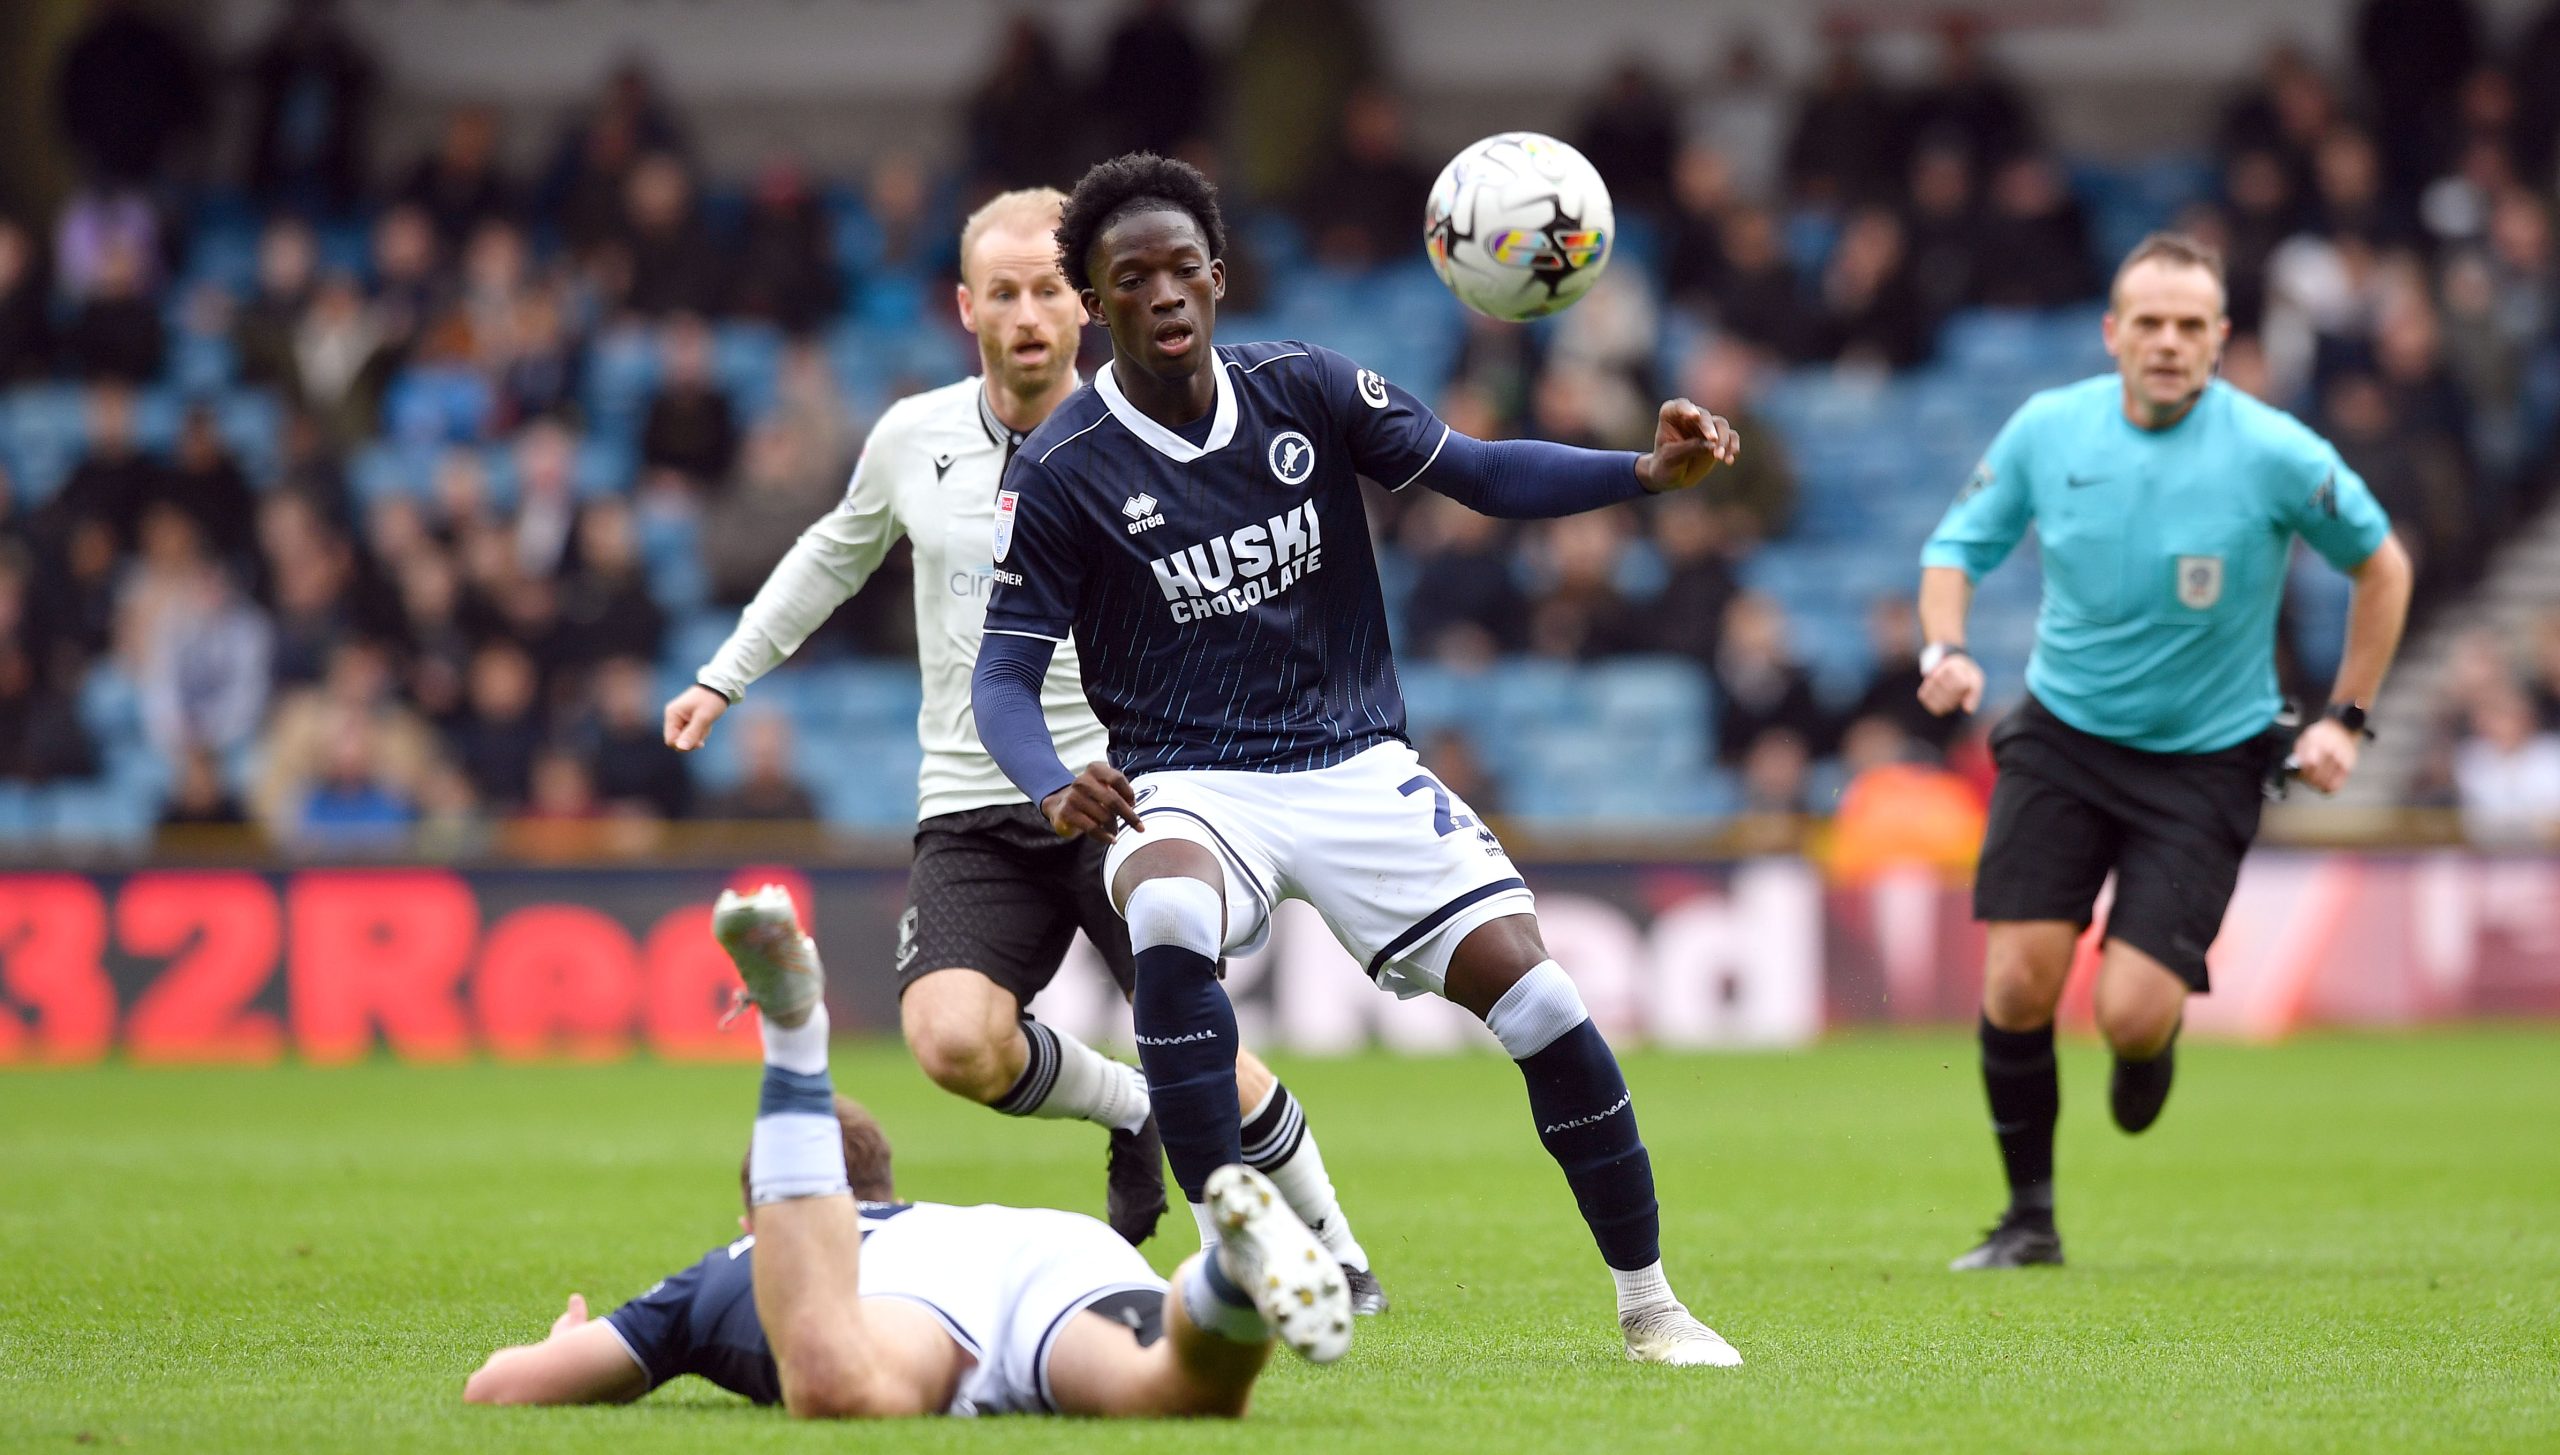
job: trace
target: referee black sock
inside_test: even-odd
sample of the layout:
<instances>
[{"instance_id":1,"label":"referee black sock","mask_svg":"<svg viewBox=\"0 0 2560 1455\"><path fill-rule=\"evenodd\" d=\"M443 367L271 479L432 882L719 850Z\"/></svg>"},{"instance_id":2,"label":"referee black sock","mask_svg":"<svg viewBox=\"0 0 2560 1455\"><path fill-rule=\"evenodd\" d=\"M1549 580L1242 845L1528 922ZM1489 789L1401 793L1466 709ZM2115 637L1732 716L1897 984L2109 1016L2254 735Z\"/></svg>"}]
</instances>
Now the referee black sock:
<instances>
[{"instance_id":1,"label":"referee black sock","mask_svg":"<svg viewBox=\"0 0 2560 1455\"><path fill-rule=\"evenodd\" d=\"M2003 1031L1984 1017L1979 1027L1983 1078L1995 1133L2010 1189L2011 1213L2050 1221L2053 1207L2053 1146L2060 1103L2051 1024L2027 1031Z\"/></svg>"},{"instance_id":2,"label":"referee black sock","mask_svg":"<svg viewBox=\"0 0 2560 1455\"><path fill-rule=\"evenodd\" d=\"M1207 1178L1220 1167L1242 1162L1240 1112L1235 1087L1238 1035L1232 1005L1217 978L1214 958L1174 944L1139 948L1135 955L1136 982L1132 1004L1138 1049L1166 1154L1177 1182L1191 1203L1203 1203Z\"/></svg>"}]
</instances>

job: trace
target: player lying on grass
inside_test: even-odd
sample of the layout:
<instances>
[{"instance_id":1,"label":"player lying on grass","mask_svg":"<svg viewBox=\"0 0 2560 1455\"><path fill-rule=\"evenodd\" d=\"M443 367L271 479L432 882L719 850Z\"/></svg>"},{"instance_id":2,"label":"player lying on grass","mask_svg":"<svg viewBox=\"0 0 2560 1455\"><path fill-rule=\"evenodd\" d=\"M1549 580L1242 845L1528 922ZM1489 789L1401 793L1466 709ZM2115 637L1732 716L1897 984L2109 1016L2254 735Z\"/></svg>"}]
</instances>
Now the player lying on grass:
<instances>
[{"instance_id":1,"label":"player lying on grass","mask_svg":"<svg viewBox=\"0 0 2560 1455\"><path fill-rule=\"evenodd\" d=\"M934 1414L1241 1415L1276 1334L1308 1359L1329 1363L1348 1349L1352 1317L1341 1269L1258 1171L1237 1164L1220 1169L1208 1186L1219 1241L1177 1268L1170 1289L1112 1229L1089 1217L1055 1210L894 1202L888 1142L868 1114L831 1090L821 964L785 890L770 885L750 898L724 892L713 925L762 1011L766 1069L747 1163L747 1234L599 1320L574 1293L544 1342L497 1350L465 1384L465 1401L490 1405L627 1402L684 1373L805 1418L867 1418Z\"/></svg>"},{"instance_id":2,"label":"player lying on grass","mask_svg":"<svg viewBox=\"0 0 2560 1455\"><path fill-rule=\"evenodd\" d=\"M995 583L974 686L977 728L989 752L1062 835L1082 833L1113 845L1104 868L1129 927L1137 973L1133 1009L1140 1055L1175 1178L1197 1206L1217 1168L1239 1160L1236 1016L1218 977L1219 958L1262 943L1277 899L1308 900L1382 990L1443 994L1481 1018L1522 1069L1536 1133L1559 1165L1616 1284L1619 1320L1629 1358L1665 1364L1737 1364L1740 1356L1680 1303L1663 1271L1653 1175L1621 1071L1568 976L1543 946L1528 889L1493 834L1419 762L1407 739L1359 476L1398 490L1418 483L1493 516L1556 517L1695 485L1739 449L1727 424L1683 400L1662 405L1654 450L1641 456L1528 441L1480 442L1452 432L1410 395L1329 350L1291 342L1215 347L1211 336L1225 283L1224 232L1213 187L1187 164L1140 153L1098 165L1077 185L1057 234L1063 268L1112 335L1114 360L1032 434L1007 470L995 513ZM1112 759L1073 772L1060 759L1039 699L1052 655L1072 635Z\"/></svg>"},{"instance_id":3,"label":"player lying on grass","mask_svg":"<svg viewBox=\"0 0 2560 1455\"><path fill-rule=\"evenodd\" d=\"M898 401L873 428L844 499L800 537L744 611L737 628L665 712L665 741L682 752L701 748L721 715L864 585L902 534L911 542L922 701L918 832L895 965L903 1034L920 1067L942 1088L1012 1116L1083 1119L1109 1129L1108 1221L1134 1244L1151 1235L1166 1206L1163 1161L1143 1076L1032 1016L1033 1001L1053 980L1081 928L1125 997L1135 982L1126 931L1103 889L1101 843L1059 839L980 746L968 696L994 570L989 555L999 475L1021 441L1080 386L1074 364L1084 307L1059 270L1054 238L1064 194L1044 187L1000 194L971 215L960 233L959 323L976 338L983 374ZM1387 1300L1337 1199L1312 1130L1294 1095L1247 1049L1235 1063L1246 1163L1267 1174L1342 1263L1360 1313L1382 1312ZM1053 737L1077 755L1101 756L1106 737L1083 696L1073 652L1058 653L1040 690Z\"/></svg>"}]
</instances>

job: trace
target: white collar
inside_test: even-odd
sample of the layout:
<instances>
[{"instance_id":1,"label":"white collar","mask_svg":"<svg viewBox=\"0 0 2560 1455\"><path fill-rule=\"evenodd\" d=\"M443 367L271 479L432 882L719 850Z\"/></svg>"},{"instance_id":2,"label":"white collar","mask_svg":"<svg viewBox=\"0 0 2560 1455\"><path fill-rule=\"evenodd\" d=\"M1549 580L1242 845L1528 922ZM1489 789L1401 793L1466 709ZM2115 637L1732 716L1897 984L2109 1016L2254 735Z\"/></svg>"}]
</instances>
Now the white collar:
<instances>
[{"instance_id":1,"label":"white collar","mask_svg":"<svg viewBox=\"0 0 2560 1455\"><path fill-rule=\"evenodd\" d=\"M1204 444L1195 446L1178 433L1143 413L1127 399L1117 382L1115 368L1107 362L1097 372L1094 386L1113 415L1134 435L1160 453L1180 463L1189 463L1228 445L1236 429L1237 406L1227 370L1227 361L1213 354L1215 399L1211 428Z\"/></svg>"}]
</instances>

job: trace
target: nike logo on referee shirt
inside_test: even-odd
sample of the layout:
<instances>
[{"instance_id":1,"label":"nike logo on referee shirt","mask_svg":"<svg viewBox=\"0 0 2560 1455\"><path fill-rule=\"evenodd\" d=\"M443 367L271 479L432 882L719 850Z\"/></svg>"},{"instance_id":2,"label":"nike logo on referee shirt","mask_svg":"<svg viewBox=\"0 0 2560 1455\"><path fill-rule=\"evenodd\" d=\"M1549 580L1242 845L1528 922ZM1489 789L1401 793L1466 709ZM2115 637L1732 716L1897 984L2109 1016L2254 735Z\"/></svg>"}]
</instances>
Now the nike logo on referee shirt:
<instances>
[{"instance_id":1,"label":"nike logo on referee shirt","mask_svg":"<svg viewBox=\"0 0 2560 1455\"><path fill-rule=\"evenodd\" d=\"M2080 489L2106 483L2108 477L2092 476L2084 476L2074 473L2066 474L2066 481L2069 488Z\"/></svg>"}]
</instances>

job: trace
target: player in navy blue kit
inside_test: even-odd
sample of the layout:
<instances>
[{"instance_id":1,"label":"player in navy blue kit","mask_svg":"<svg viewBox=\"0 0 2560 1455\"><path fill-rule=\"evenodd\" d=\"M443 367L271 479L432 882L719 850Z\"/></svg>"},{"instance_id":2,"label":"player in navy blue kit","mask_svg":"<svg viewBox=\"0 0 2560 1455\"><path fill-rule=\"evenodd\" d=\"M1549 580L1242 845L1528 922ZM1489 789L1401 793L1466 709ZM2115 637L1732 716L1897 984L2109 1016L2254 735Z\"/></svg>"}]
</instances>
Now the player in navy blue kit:
<instances>
[{"instance_id":1,"label":"player in navy blue kit","mask_svg":"<svg viewBox=\"0 0 2560 1455\"><path fill-rule=\"evenodd\" d=\"M1241 1415L1275 1338L1317 1363L1340 1358L1350 1343L1353 1316L1341 1267L1258 1170L1223 1166L1210 1181L1219 1239L1162 1280L1122 1237L1096 1219L1058 1210L893 1202L888 1141L865 1111L832 1091L822 965L786 891L770 885L751 896L723 893L712 926L745 981L744 1000L759 1008L765 1063L749 1158L740 1175L748 1204L743 1236L597 1320L575 1294L543 1342L496 1350L464 1385L465 1401L490 1405L627 1402L685 1374L803 1417L878 1417L935 1414Z\"/></svg>"},{"instance_id":2,"label":"player in navy blue kit","mask_svg":"<svg viewBox=\"0 0 2560 1455\"><path fill-rule=\"evenodd\" d=\"M1694 485L1739 448L1728 426L1685 400L1662 406L1655 450L1643 455L1456 435L1406 392L1330 351L1300 343L1212 346L1225 236L1213 188L1189 165L1141 153L1095 166L1076 187L1058 231L1063 269L1110 331L1115 359L1032 434L1010 464L998 497L992 598L972 694L981 741L1060 834L1086 833L1112 844L1103 868L1136 950L1136 1036L1170 1163L1197 1211L1214 1169L1239 1161L1240 1121L1231 1091L1237 1031L1216 964L1261 943L1279 898L1307 899L1384 990L1445 995L1481 1017L1522 1068L1539 1136L1560 1165L1616 1283L1628 1357L1665 1364L1738 1364L1734 1350L1686 1310L1664 1277L1652 1175L1623 1076L1568 977L1542 946L1529 892L1493 834L1420 763L1409 745L1358 479L1399 490L1419 483L1493 516L1549 518ZM1056 757L1037 692L1053 651L1071 635L1113 759L1073 773Z\"/></svg>"}]
</instances>

